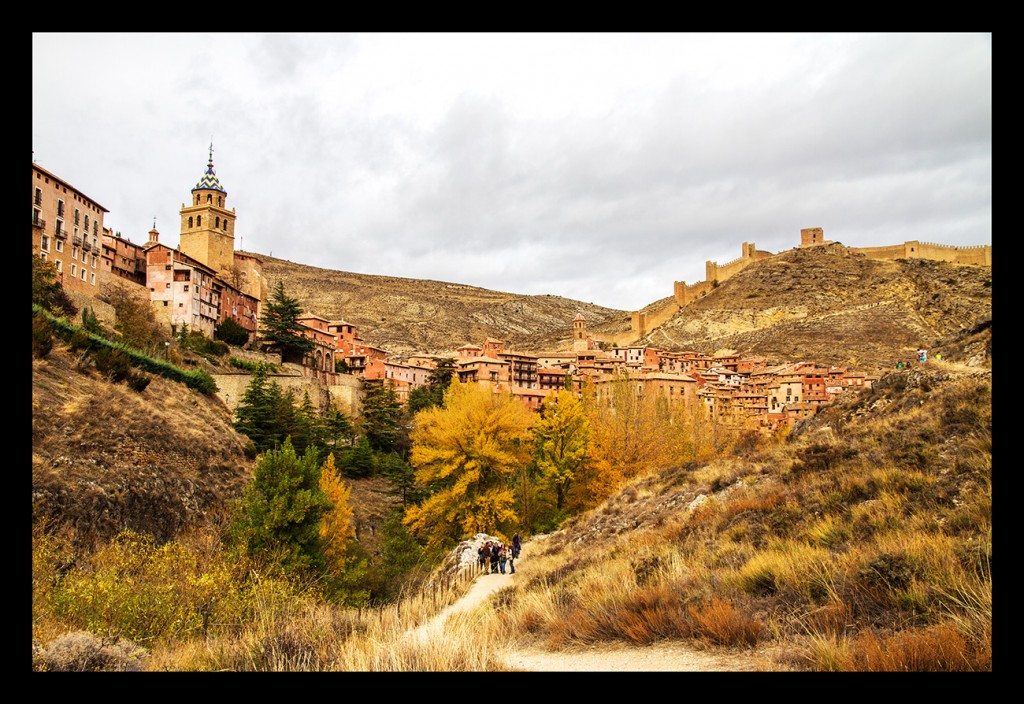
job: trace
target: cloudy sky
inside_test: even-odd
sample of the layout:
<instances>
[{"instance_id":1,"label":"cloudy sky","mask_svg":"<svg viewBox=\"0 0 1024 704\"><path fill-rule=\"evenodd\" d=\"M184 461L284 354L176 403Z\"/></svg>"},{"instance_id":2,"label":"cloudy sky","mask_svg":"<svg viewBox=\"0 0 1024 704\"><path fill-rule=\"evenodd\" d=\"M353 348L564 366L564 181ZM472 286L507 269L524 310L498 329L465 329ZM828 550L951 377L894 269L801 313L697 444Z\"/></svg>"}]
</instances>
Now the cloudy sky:
<instances>
[{"instance_id":1,"label":"cloudy sky","mask_svg":"<svg viewBox=\"0 0 1024 704\"><path fill-rule=\"evenodd\" d=\"M724 263L739 257L743 241L775 253L798 245L800 228L823 226L826 238L857 247L916 240L962 246L992 243L992 43L990 34L654 34L640 33L102 34L34 33L32 43L32 157L41 166L63 178L107 208L106 225L141 243L155 221L163 243L178 244L179 211L206 167L211 140L215 169L237 214L236 247L328 269L455 282L515 293L552 294L631 311L671 294L673 281L703 281L706 260Z\"/></svg>"}]
</instances>

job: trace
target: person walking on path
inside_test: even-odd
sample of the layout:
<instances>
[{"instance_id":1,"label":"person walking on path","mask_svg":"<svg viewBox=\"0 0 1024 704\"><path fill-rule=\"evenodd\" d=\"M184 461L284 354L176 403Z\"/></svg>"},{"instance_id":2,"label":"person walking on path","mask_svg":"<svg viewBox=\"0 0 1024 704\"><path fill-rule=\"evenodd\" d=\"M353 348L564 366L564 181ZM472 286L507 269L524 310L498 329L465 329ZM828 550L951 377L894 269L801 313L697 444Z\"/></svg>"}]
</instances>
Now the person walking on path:
<instances>
[{"instance_id":1,"label":"person walking on path","mask_svg":"<svg viewBox=\"0 0 1024 704\"><path fill-rule=\"evenodd\" d=\"M499 557L500 543L495 542L491 547L490 557L491 573L498 574L499 566Z\"/></svg>"},{"instance_id":2,"label":"person walking on path","mask_svg":"<svg viewBox=\"0 0 1024 704\"><path fill-rule=\"evenodd\" d=\"M511 575L515 573L514 561L515 563L516 553L514 549L509 551L508 558L508 564Z\"/></svg>"},{"instance_id":3,"label":"person walking on path","mask_svg":"<svg viewBox=\"0 0 1024 704\"><path fill-rule=\"evenodd\" d=\"M479 565L482 571L486 573L489 567L490 557L490 548L491 544L490 541L486 541L478 551L479 557Z\"/></svg>"},{"instance_id":4,"label":"person walking on path","mask_svg":"<svg viewBox=\"0 0 1024 704\"><path fill-rule=\"evenodd\" d=\"M513 535L511 543L511 554L513 558L517 558L519 556L521 549L521 538L518 532Z\"/></svg>"},{"instance_id":5,"label":"person walking on path","mask_svg":"<svg viewBox=\"0 0 1024 704\"><path fill-rule=\"evenodd\" d=\"M502 546L499 550L498 556L500 573L505 575L506 569L506 565L508 557L508 551L506 547Z\"/></svg>"}]
</instances>

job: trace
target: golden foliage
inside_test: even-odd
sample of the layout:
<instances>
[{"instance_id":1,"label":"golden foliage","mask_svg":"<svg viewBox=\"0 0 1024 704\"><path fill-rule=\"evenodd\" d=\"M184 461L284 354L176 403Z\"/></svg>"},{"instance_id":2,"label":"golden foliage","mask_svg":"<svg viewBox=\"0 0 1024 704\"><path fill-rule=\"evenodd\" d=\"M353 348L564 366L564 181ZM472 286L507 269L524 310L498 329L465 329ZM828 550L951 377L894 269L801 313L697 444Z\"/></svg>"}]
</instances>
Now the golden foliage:
<instances>
[{"instance_id":1,"label":"golden foliage","mask_svg":"<svg viewBox=\"0 0 1024 704\"><path fill-rule=\"evenodd\" d=\"M446 392L443 407L432 407L417 414L411 435L412 445L410 460L416 471L416 481L431 490L430 496L420 504L407 509L404 521L414 533L428 537L428 545L435 546L481 532L501 534L512 527L517 518L514 493L510 487L516 473L529 459L531 448L528 441L535 416L507 392L495 392L481 385L454 382Z\"/></svg>"},{"instance_id":2,"label":"golden foliage","mask_svg":"<svg viewBox=\"0 0 1024 704\"><path fill-rule=\"evenodd\" d=\"M353 512L349 502L351 489L342 481L336 468L334 454L330 453L322 467L319 485L321 490L326 493L333 507L325 513L321 521L320 534L323 541L323 548L329 571L333 574L341 573L346 563L346 555L349 545L355 538Z\"/></svg>"}]
</instances>

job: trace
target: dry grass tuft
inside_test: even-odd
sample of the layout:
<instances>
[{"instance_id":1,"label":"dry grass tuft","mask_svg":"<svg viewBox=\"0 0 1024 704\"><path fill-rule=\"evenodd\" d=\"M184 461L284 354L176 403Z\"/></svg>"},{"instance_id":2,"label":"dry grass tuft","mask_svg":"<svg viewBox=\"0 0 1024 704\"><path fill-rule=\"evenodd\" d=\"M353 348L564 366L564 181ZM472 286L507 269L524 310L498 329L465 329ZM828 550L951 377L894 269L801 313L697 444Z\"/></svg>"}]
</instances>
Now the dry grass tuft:
<instances>
[{"instance_id":1,"label":"dry grass tuft","mask_svg":"<svg viewBox=\"0 0 1024 704\"><path fill-rule=\"evenodd\" d=\"M852 645L848 669L875 672L936 672L991 671L991 648L978 648L976 644L969 643L954 625L943 623L921 630L900 632L881 638L871 631L856 639Z\"/></svg>"},{"instance_id":2,"label":"dry grass tuft","mask_svg":"<svg viewBox=\"0 0 1024 704\"><path fill-rule=\"evenodd\" d=\"M687 615L692 624L693 635L714 645L739 646L754 646L764 637L766 630L764 624L758 619L736 608L735 604L730 600L715 598L708 603L698 606L687 607Z\"/></svg>"},{"instance_id":3,"label":"dry grass tuft","mask_svg":"<svg viewBox=\"0 0 1024 704\"><path fill-rule=\"evenodd\" d=\"M54 640L45 647L33 651L33 671L88 672L123 672L143 670L143 662L147 655L146 651L123 639L102 639L84 631L76 631L62 636Z\"/></svg>"}]
</instances>

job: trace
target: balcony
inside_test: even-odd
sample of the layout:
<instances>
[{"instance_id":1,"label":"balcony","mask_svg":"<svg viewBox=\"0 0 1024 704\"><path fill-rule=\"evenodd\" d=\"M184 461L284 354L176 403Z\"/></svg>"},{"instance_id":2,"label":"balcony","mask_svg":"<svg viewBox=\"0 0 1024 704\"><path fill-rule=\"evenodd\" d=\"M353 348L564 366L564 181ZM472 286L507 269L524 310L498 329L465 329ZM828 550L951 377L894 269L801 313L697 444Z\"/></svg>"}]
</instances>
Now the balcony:
<instances>
[{"instance_id":1,"label":"balcony","mask_svg":"<svg viewBox=\"0 0 1024 704\"><path fill-rule=\"evenodd\" d=\"M92 248L90 242L87 240L83 240L82 244L82 248L84 252L89 252Z\"/></svg>"},{"instance_id":2,"label":"balcony","mask_svg":"<svg viewBox=\"0 0 1024 704\"><path fill-rule=\"evenodd\" d=\"M43 218L33 217L32 223L32 227L35 228L45 229L46 225L46 222Z\"/></svg>"},{"instance_id":3,"label":"balcony","mask_svg":"<svg viewBox=\"0 0 1024 704\"><path fill-rule=\"evenodd\" d=\"M82 246L83 242L81 236L76 235L74 235L72 241L75 246Z\"/></svg>"},{"instance_id":4,"label":"balcony","mask_svg":"<svg viewBox=\"0 0 1024 704\"><path fill-rule=\"evenodd\" d=\"M68 239L67 238L67 231L62 229L59 225L55 227L54 236L59 239L64 240Z\"/></svg>"}]
</instances>

